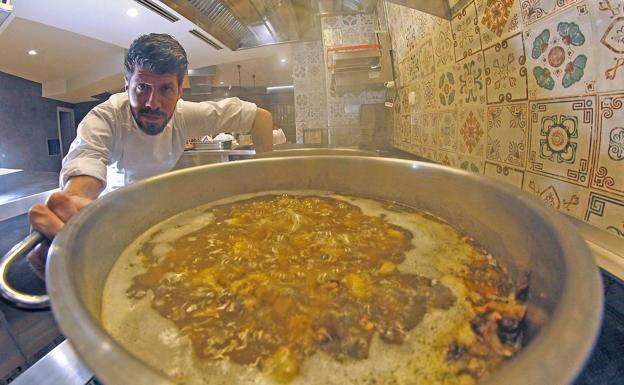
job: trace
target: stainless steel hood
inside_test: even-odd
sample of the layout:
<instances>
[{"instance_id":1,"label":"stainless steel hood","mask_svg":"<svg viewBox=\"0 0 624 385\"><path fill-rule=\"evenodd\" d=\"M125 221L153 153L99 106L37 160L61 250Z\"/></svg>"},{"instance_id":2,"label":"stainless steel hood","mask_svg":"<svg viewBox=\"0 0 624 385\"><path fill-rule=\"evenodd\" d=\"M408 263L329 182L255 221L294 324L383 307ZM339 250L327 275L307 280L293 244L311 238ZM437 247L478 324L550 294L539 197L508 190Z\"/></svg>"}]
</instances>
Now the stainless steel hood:
<instances>
[{"instance_id":1,"label":"stainless steel hood","mask_svg":"<svg viewBox=\"0 0 624 385\"><path fill-rule=\"evenodd\" d=\"M316 3L309 0L162 0L160 1L192 22L232 50L237 50L281 43L319 39L321 35L320 30L320 23Z\"/></svg>"},{"instance_id":2,"label":"stainless steel hood","mask_svg":"<svg viewBox=\"0 0 624 385\"><path fill-rule=\"evenodd\" d=\"M339 15L375 12L378 0L161 0L159 1L177 12L232 50L237 50L281 43L312 40L319 40L321 36L319 16ZM388 0L444 18L450 18L451 6L466 0Z\"/></svg>"}]
</instances>

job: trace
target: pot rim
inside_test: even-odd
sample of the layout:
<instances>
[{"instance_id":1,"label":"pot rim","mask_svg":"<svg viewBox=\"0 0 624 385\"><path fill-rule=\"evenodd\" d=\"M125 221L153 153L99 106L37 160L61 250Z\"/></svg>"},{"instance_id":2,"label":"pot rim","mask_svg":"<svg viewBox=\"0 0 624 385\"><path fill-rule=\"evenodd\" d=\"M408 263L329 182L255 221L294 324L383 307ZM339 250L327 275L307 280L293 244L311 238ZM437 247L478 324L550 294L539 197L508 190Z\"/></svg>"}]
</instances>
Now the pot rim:
<instances>
[{"instance_id":1,"label":"pot rim","mask_svg":"<svg viewBox=\"0 0 624 385\"><path fill-rule=\"evenodd\" d=\"M149 185L187 173L195 173L218 168L237 168L241 165L251 163L294 162L312 158L333 161L382 162L400 167L423 168L484 184L488 187L518 199L530 210L551 227L562 249L567 270L561 297L548 322L528 344L517 355L478 383L482 385L504 384L508 385L543 384L570 384L583 367L596 340L602 318L603 295L600 275L588 247L575 227L560 213L547 207L535 197L519 190L488 178L445 166L417 161L375 157L322 155L312 157L308 156L256 159L209 165L179 170L145 179L106 195L93 202L71 219L54 240L50 248L46 272L46 280L53 312L61 330L90 368L106 382L121 378L123 383L144 384L173 384L167 377L131 354L111 337L88 311L80 298L69 273L72 269L68 252L82 225L93 215L104 209L109 202L142 189ZM112 378L106 369L121 362L127 371ZM544 368L539 372L536 367Z\"/></svg>"}]
</instances>

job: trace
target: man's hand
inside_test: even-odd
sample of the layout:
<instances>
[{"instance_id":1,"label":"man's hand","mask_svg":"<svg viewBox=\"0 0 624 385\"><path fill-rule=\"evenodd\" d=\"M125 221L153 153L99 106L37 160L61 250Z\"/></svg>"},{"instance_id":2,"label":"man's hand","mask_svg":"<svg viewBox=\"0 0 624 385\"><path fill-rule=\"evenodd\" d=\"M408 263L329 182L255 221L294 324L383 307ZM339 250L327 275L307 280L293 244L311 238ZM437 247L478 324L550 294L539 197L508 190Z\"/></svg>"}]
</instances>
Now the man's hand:
<instances>
[{"instance_id":1,"label":"man's hand","mask_svg":"<svg viewBox=\"0 0 624 385\"><path fill-rule=\"evenodd\" d=\"M64 226L66 222L99 195L103 188L102 183L97 179L87 176L78 176L70 179L63 192L57 192L52 194L48 199L45 205L41 204L34 205L29 211L28 216L32 229L41 232L48 240L40 244L28 254L27 258L33 270L40 278L44 279L45 265L49 243Z\"/></svg>"},{"instance_id":2,"label":"man's hand","mask_svg":"<svg viewBox=\"0 0 624 385\"><path fill-rule=\"evenodd\" d=\"M252 139L256 153L269 152L273 150L273 137L272 133L273 125L272 114L268 111L261 108L257 108L256 117L250 132L252 136Z\"/></svg>"}]
</instances>

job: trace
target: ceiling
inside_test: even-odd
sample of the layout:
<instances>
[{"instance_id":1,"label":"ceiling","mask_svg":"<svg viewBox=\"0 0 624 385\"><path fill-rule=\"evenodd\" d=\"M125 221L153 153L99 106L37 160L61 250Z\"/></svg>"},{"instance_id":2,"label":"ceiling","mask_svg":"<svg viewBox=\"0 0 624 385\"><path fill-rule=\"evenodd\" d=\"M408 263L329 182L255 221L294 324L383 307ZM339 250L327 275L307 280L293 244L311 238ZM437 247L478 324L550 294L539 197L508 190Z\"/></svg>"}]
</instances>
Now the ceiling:
<instances>
[{"instance_id":1,"label":"ceiling","mask_svg":"<svg viewBox=\"0 0 624 385\"><path fill-rule=\"evenodd\" d=\"M121 88L123 84L123 56L126 48L138 35L154 32L167 33L175 37L186 49L191 69L218 65L213 82L238 85L238 73L235 65L223 65L227 63L240 63L242 83L245 87L245 76L250 77L247 84L251 85L251 74L256 73L256 85L278 85L291 84L290 57L291 46L285 44L235 51L226 48L218 50L188 32L198 27L182 17L176 22L170 22L132 0L58 0L52 1L30 0L13 0L14 13L0 26L0 71L42 83L42 96L74 103L91 99L92 95ZM127 16L126 11L133 8L139 12L136 17ZM27 55L30 49L38 50L36 56ZM154 1L174 14L179 15L159 2ZM280 59L287 59L283 64Z\"/></svg>"}]
</instances>

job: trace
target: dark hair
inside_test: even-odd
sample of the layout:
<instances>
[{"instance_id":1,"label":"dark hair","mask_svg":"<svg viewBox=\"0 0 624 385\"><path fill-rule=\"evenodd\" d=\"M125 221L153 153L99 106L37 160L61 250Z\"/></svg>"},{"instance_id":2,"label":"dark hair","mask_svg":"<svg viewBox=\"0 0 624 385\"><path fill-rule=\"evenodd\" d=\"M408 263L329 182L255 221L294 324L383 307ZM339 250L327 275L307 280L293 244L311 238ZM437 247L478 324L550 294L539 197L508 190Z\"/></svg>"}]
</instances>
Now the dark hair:
<instances>
[{"instance_id":1,"label":"dark hair","mask_svg":"<svg viewBox=\"0 0 624 385\"><path fill-rule=\"evenodd\" d=\"M185 51L178 41L168 34L162 34L150 33L152 34L143 35L134 40L130 46L126 55L124 63L126 74L126 79L130 79L136 67L154 72L158 74L163 74L176 73L179 84L182 84L188 66L187 56Z\"/></svg>"}]
</instances>

